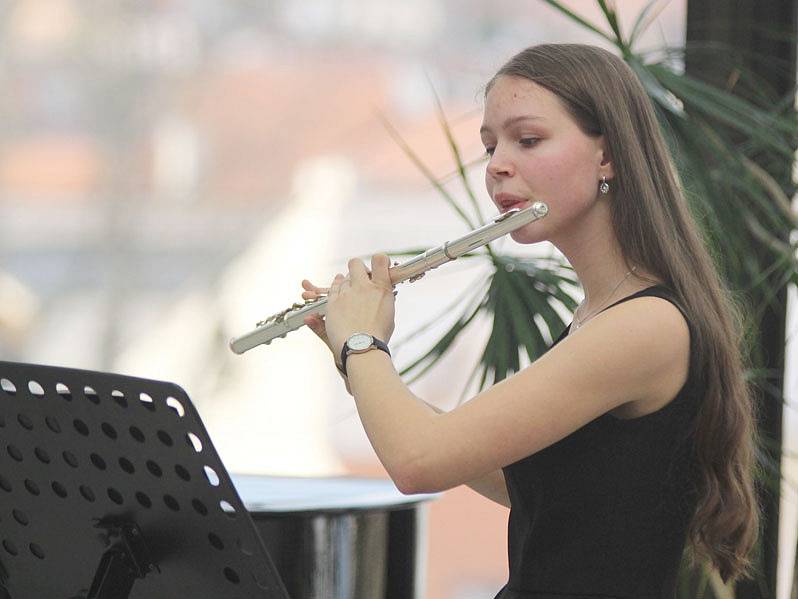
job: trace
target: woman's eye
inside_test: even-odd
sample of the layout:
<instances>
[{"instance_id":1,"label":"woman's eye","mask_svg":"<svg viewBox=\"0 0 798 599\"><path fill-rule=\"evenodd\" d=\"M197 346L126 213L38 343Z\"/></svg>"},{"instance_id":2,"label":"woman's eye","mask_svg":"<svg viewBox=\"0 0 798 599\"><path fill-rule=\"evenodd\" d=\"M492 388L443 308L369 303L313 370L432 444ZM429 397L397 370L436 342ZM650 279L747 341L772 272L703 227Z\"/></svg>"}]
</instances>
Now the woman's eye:
<instances>
[{"instance_id":1,"label":"woman's eye","mask_svg":"<svg viewBox=\"0 0 798 599\"><path fill-rule=\"evenodd\" d=\"M539 140L540 142L539 138L531 137L527 138L523 138L519 139L519 144L526 147L530 147L535 145Z\"/></svg>"},{"instance_id":2,"label":"woman's eye","mask_svg":"<svg viewBox=\"0 0 798 599\"><path fill-rule=\"evenodd\" d=\"M486 155L491 156L493 155L495 151L495 147L486 147L485 150Z\"/></svg>"}]
</instances>

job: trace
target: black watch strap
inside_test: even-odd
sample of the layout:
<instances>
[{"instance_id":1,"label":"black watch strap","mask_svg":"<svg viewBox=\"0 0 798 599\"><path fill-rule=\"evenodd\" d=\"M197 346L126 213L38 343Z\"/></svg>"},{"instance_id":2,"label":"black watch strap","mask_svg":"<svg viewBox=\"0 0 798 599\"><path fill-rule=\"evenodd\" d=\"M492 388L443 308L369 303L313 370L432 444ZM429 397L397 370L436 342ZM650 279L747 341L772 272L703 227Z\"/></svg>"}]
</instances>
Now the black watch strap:
<instances>
[{"instance_id":1,"label":"black watch strap","mask_svg":"<svg viewBox=\"0 0 798 599\"><path fill-rule=\"evenodd\" d=\"M354 352L348 351L349 349L347 343L345 343L341 352L341 366L335 365L345 378L347 376L346 364L348 356L352 353L365 353L365 351L361 352ZM370 348L374 348L379 349L391 356L390 351L386 343L372 336L372 344Z\"/></svg>"}]
</instances>

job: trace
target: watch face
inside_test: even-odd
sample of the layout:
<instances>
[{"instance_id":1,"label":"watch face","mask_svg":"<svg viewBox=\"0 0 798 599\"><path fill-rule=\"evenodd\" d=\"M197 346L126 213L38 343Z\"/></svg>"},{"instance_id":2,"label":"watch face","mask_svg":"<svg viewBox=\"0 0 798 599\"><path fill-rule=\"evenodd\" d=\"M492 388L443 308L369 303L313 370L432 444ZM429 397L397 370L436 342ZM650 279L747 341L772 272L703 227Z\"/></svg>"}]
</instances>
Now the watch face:
<instances>
[{"instance_id":1,"label":"watch face","mask_svg":"<svg viewBox=\"0 0 798 599\"><path fill-rule=\"evenodd\" d=\"M357 333L349 337L347 344L350 349L354 351L359 351L364 350L368 348L372 345L373 341L372 336L367 334L361 333Z\"/></svg>"}]
</instances>

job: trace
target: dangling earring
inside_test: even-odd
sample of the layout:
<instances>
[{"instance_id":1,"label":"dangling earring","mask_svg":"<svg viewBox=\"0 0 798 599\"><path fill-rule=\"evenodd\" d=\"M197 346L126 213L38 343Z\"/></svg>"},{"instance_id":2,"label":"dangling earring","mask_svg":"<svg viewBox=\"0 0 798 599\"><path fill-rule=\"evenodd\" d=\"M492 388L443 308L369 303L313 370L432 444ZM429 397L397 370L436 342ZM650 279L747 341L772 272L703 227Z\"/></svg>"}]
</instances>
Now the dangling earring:
<instances>
[{"instance_id":1,"label":"dangling earring","mask_svg":"<svg viewBox=\"0 0 798 599\"><path fill-rule=\"evenodd\" d=\"M606 176L602 176L602 179L600 184L599 185L599 192L602 194L606 195L609 191L610 186L606 179Z\"/></svg>"}]
</instances>

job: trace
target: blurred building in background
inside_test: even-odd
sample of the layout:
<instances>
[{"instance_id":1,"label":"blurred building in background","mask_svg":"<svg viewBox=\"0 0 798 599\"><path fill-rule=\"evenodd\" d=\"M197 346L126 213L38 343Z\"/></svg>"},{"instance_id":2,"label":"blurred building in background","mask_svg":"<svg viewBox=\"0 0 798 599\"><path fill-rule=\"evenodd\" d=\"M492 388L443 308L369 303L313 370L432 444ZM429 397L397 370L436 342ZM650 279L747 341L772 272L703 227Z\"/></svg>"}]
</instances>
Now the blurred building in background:
<instances>
[{"instance_id":1,"label":"blurred building in background","mask_svg":"<svg viewBox=\"0 0 798 599\"><path fill-rule=\"evenodd\" d=\"M437 92L466 161L478 163L483 151L478 136L481 88L502 61L524 46L547 41L597 42L543 3L502 0L280 0L224 3L208 0L143 0L108 3L71 0L9 0L0 4L0 305L0 354L5 359L114 371L175 381L191 394L229 471L304 475L383 474L325 350L307 330L238 358L227 350L225 340L298 299L303 277L325 285L352 255L432 246L464 232L463 226L387 132L380 119L388 119L436 176L446 179L453 194L462 194L434 105ZM429 598L464 599L492 596L506 578L506 510L458 488L431 505ZM467 263L452 265L399 293L396 339L403 339L452 301L478 273ZM446 408L455 405L477 356L485 326L478 326L433 373L413 385L418 394ZM655 47L683 42L685 2L673 0L641 44ZM424 349L439 330L406 340L395 353L400 366ZM484 213L492 213L478 164L472 171ZM645 1L624 2L624 15L633 19ZM593 4L572 2L587 17L598 15Z\"/></svg>"}]
</instances>

